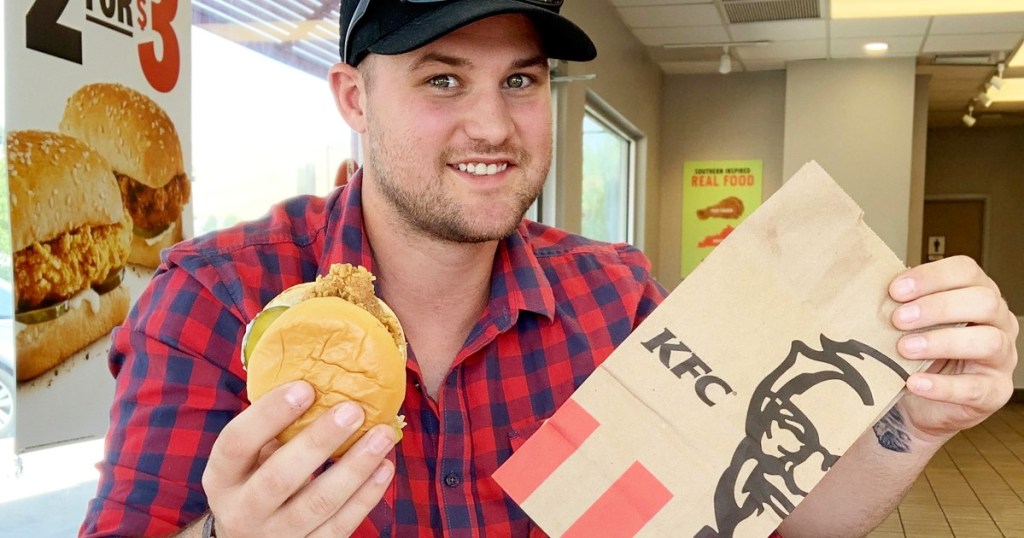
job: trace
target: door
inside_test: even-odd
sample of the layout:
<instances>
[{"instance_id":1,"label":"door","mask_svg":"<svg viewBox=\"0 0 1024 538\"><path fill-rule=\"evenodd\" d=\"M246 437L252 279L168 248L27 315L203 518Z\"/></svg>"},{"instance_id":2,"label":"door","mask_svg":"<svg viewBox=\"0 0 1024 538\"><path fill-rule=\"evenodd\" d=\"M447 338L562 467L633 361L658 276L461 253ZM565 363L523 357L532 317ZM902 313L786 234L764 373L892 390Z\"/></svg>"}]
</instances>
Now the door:
<instances>
[{"instance_id":1,"label":"door","mask_svg":"<svg viewBox=\"0 0 1024 538\"><path fill-rule=\"evenodd\" d=\"M924 210L922 238L922 263L956 255L966 255L971 257L983 268L986 200L982 198L942 199L926 199Z\"/></svg>"}]
</instances>

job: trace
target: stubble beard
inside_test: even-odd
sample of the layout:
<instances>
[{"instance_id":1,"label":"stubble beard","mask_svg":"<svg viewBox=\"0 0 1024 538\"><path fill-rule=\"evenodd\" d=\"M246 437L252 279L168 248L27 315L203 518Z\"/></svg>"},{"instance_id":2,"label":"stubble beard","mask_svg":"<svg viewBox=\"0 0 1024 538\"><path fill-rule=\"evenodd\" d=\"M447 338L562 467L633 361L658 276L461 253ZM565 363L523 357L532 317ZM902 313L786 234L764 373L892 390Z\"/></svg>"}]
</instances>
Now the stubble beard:
<instances>
[{"instance_id":1,"label":"stubble beard","mask_svg":"<svg viewBox=\"0 0 1024 538\"><path fill-rule=\"evenodd\" d=\"M454 152L450 149L445 151L434 164L431 179L418 191L404 188L400 175L395 172L394 165L404 158L387 143L388 137L374 129L367 129L368 145L367 165L376 173L376 184L385 200L400 218L407 229L418 235L455 243L480 243L503 239L514 232L527 210L539 195L543 185L543 180L515 182L510 209L499 217L500 222L486 223L475 223L455 201L446 189L442 176L448 171L447 163ZM478 154L501 153L514 155L521 173L531 174L531 164L537 156L548 164L534 173L543 173L541 178L546 176L551 154L532 156L520 148L473 147L473 152Z\"/></svg>"}]
</instances>

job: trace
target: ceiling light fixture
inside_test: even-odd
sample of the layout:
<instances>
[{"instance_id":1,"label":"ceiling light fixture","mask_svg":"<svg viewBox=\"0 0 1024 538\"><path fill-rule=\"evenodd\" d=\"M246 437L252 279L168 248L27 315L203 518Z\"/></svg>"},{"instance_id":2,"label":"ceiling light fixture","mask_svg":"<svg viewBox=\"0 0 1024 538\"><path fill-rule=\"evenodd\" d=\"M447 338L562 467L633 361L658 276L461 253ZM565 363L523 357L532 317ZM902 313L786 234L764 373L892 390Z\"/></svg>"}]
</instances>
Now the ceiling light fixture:
<instances>
[{"instance_id":1,"label":"ceiling light fixture","mask_svg":"<svg viewBox=\"0 0 1024 538\"><path fill-rule=\"evenodd\" d=\"M993 102L993 99L985 91L981 91L975 98L975 102L976 101L980 104L986 108L989 108Z\"/></svg>"},{"instance_id":2,"label":"ceiling light fixture","mask_svg":"<svg viewBox=\"0 0 1024 538\"><path fill-rule=\"evenodd\" d=\"M872 42L864 45L863 48L866 53L878 55L879 54L883 54L887 52L889 48L889 44L884 42Z\"/></svg>"},{"instance_id":3,"label":"ceiling light fixture","mask_svg":"<svg viewBox=\"0 0 1024 538\"><path fill-rule=\"evenodd\" d=\"M719 69L719 73L724 74L722 75L729 74L732 70L732 61L731 56L729 52L729 46L723 47L723 52L720 58Z\"/></svg>"},{"instance_id":4,"label":"ceiling light fixture","mask_svg":"<svg viewBox=\"0 0 1024 538\"><path fill-rule=\"evenodd\" d=\"M990 80L990 85L997 90L1001 89L1003 85L1003 74L1005 70L1005 63L1001 62L997 64L997 74L993 76Z\"/></svg>"},{"instance_id":5,"label":"ceiling light fixture","mask_svg":"<svg viewBox=\"0 0 1024 538\"><path fill-rule=\"evenodd\" d=\"M968 113L963 116L962 119L963 123L968 127L973 127L977 121L977 119L973 115L974 108L972 104L968 108Z\"/></svg>"}]
</instances>

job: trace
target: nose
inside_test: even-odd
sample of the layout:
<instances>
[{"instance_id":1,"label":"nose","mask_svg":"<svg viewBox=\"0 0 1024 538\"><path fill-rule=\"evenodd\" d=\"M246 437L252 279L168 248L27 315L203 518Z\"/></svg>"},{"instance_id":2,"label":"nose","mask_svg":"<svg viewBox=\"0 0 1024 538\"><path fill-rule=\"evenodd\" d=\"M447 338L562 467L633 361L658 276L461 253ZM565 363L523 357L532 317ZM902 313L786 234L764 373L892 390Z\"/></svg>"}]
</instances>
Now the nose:
<instances>
[{"instance_id":1,"label":"nose","mask_svg":"<svg viewBox=\"0 0 1024 538\"><path fill-rule=\"evenodd\" d=\"M473 99L466 101L463 116L464 131L471 140L484 143L491 146L498 146L508 141L516 129L510 103L502 91L496 89L478 92Z\"/></svg>"}]
</instances>

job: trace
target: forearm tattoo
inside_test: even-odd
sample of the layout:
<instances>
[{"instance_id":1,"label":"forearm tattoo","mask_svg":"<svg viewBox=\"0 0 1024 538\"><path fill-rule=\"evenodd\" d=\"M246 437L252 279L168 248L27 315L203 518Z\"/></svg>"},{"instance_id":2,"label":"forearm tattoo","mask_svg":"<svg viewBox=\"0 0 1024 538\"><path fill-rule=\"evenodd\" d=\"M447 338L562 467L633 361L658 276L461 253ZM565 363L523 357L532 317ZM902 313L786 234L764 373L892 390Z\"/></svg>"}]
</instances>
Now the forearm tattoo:
<instances>
[{"instance_id":1,"label":"forearm tattoo","mask_svg":"<svg viewBox=\"0 0 1024 538\"><path fill-rule=\"evenodd\" d=\"M880 445L885 448L892 451L902 453L906 453L910 452L910 437L906 431L906 427L903 416L897 407L893 407L873 426L873 430Z\"/></svg>"}]
</instances>

